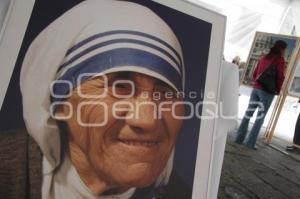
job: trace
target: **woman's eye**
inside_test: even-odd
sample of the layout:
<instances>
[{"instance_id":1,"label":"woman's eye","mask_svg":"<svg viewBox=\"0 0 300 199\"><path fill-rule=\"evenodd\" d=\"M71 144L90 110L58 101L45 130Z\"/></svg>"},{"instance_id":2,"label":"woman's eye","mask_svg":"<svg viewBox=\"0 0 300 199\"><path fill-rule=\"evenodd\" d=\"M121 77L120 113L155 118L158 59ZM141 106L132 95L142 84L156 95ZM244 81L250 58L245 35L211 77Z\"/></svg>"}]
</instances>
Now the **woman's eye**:
<instances>
[{"instance_id":1,"label":"woman's eye","mask_svg":"<svg viewBox=\"0 0 300 199\"><path fill-rule=\"evenodd\" d=\"M166 100L164 99L175 99L176 97L176 92L174 91L175 90L166 85L159 85L157 86L156 87L155 92L161 93L160 94L162 98L162 99Z\"/></svg>"},{"instance_id":2,"label":"woman's eye","mask_svg":"<svg viewBox=\"0 0 300 199\"><path fill-rule=\"evenodd\" d=\"M128 89L128 84L122 83L118 83L120 84L117 84L114 86L120 89Z\"/></svg>"},{"instance_id":3,"label":"woman's eye","mask_svg":"<svg viewBox=\"0 0 300 199\"><path fill-rule=\"evenodd\" d=\"M157 85L155 90L159 92L164 93L173 92L173 89L168 86L163 85L159 85L158 87Z\"/></svg>"},{"instance_id":4,"label":"woman's eye","mask_svg":"<svg viewBox=\"0 0 300 199\"><path fill-rule=\"evenodd\" d=\"M112 94L114 97L121 98L128 98L133 96L135 91L133 82L128 80L116 80L112 85Z\"/></svg>"}]
</instances>

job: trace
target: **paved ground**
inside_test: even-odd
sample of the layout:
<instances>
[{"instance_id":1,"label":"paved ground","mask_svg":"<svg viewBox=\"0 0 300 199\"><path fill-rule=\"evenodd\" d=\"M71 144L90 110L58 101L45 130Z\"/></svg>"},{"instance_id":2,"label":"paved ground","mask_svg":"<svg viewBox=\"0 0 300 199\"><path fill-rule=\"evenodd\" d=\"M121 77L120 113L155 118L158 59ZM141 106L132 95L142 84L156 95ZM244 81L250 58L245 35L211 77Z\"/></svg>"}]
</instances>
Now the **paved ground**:
<instances>
[{"instance_id":1,"label":"paved ground","mask_svg":"<svg viewBox=\"0 0 300 199\"><path fill-rule=\"evenodd\" d=\"M222 172L219 191L218 198L223 199L246 199L251 198L258 199L300 199L300 154L289 154L285 152L281 152L288 143L278 139L274 139L273 144L268 146L264 144L262 138L259 139L258 144L258 149L257 151L249 149L243 145L233 143L234 135L229 133L226 149Z\"/></svg>"}]
</instances>

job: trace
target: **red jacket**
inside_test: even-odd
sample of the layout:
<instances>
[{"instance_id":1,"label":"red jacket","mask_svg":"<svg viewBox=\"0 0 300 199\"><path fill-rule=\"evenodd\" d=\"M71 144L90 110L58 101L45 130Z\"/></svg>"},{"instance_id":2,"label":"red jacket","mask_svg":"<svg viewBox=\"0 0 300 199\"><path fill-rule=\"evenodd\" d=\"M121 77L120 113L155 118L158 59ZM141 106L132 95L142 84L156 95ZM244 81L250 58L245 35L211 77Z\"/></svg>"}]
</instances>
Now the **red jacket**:
<instances>
[{"instance_id":1,"label":"red jacket","mask_svg":"<svg viewBox=\"0 0 300 199\"><path fill-rule=\"evenodd\" d=\"M272 63L276 65L277 67L277 91L279 94L279 90L280 92L285 76L284 78L285 70L285 61L283 57L273 57L268 59L264 57L260 59L254 71L253 76L254 84L253 82L253 87L256 88L261 89L262 87L259 83L255 81L258 77L266 68L268 66Z\"/></svg>"}]
</instances>

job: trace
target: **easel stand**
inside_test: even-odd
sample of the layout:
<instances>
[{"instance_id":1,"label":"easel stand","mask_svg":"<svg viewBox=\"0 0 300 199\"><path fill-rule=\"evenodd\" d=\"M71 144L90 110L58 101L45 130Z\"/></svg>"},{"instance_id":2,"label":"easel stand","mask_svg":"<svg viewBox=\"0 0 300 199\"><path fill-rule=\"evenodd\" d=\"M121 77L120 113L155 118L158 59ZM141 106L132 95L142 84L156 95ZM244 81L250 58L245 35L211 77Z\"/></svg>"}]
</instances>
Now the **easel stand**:
<instances>
[{"instance_id":1,"label":"easel stand","mask_svg":"<svg viewBox=\"0 0 300 199\"><path fill-rule=\"evenodd\" d=\"M264 135L265 137L265 143L270 144L271 141L275 131L276 125L278 121L281 112L286 98L288 94L289 85L290 85L293 79L295 70L297 65L297 62L300 58L300 48L299 41L298 39L298 44L296 48L296 52L293 56L289 64L288 70L287 71L285 75L285 80L282 87L281 91L278 97L277 98L272 114L265 133Z\"/></svg>"}]
</instances>

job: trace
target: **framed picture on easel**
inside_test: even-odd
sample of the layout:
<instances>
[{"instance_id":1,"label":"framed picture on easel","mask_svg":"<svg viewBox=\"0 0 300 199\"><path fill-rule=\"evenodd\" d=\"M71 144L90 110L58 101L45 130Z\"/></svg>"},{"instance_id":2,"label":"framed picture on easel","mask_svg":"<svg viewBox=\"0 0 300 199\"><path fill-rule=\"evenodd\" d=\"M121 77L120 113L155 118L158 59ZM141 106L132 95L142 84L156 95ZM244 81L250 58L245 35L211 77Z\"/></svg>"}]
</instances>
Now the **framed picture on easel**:
<instances>
[{"instance_id":1,"label":"framed picture on easel","mask_svg":"<svg viewBox=\"0 0 300 199\"><path fill-rule=\"evenodd\" d=\"M244 74L242 79L242 84L246 85L247 86L251 86L253 81L252 76L259 59L263 56L267 54L270 48L277 40L281 40L285 41L288 45L284 55L286 70L289 66L289 65L292 55L297 52L295 52L295 48L297 45L297 37L284 35L276 34L261 32L256 32L255 36L247 61Z\"/></svg>"}]
</instances>

